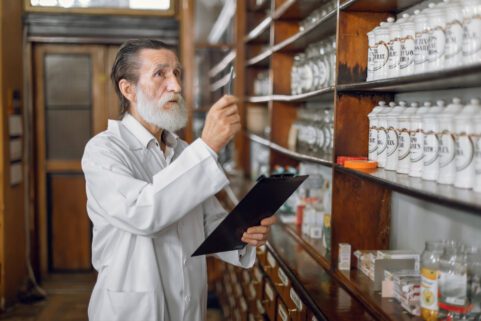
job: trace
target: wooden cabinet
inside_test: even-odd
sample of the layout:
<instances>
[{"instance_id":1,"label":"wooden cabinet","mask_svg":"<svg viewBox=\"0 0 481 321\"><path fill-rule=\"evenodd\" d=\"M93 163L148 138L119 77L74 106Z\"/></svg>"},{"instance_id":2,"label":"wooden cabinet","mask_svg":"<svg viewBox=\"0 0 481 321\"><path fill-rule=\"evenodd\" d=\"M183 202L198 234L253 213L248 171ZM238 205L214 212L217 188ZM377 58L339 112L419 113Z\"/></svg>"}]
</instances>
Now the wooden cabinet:
<instances>
[{"instance_id":1,"label":"wooden cabinet","mask_svg":"<svg viewBox=\"0 0 481 321\"><path fill-rule=\"evenodd\" d=\"M481 64L477 65L391 79L366 82L368 42L366 34L390 16L395 16L414 6L427 4L420 0L339 0L336 8L308 28L299 31L297 23L327 1L275 0L262 7L253 6L248 2L237 2L236 56L234 62L236 69L235 94L240 98L244 132L237 137L237 165L249 174L250 144L254 142L269 149L269 165L295 166L302 162L312 162L325 167L332 173L332 232L330 251L303 235L294 225L281 224L273 228L267 250L258 250L258 260L250 276L263 272L264 281L261 300L269 320L292 320L420 320L420 318L408 315L396 301L384 299L372 289L372 283L352 266L350 273L337 270L338 247L340 243L349 243L354 250L388 249L392 246L395 232L403 222L399 219L402 208L392 206L392 200L400 195L423 207L440 206L446 212L438 219L456 221L460 210L469 218L463 224L480 226L481 197L473 191L444 186L382 169L366 172L349 169L335 163L338 156L368 156L368 115L380 100L397 100L412 96L421 100L424 95L436 99L441 91L457 95L456 89L471 89L475 91L481 87ZM305 50L308 44L325 39L335 35L336 49L335 83L328 87L297 95L291 94L291 69L295 55ZM307 104L320 109L326 102L334 106L334 145L331 153L306 154L289 148L289 132L301 107ZM249 132L248 116L252 108L263 108L267 114L266 132L260 133ZM255 95L254 82L262 72L267 72L270 82L267 94ZM425 218L422 213L412 225L422 224ZM404 237L414 237L407 228ZM479 246L479 239L472 235L471 239ZM436 237L450 239L448 233ZM220 66L211 72L222 73ZM255 283L254 288L257 295L259 283Z\"/></svg>"}]
</instances>

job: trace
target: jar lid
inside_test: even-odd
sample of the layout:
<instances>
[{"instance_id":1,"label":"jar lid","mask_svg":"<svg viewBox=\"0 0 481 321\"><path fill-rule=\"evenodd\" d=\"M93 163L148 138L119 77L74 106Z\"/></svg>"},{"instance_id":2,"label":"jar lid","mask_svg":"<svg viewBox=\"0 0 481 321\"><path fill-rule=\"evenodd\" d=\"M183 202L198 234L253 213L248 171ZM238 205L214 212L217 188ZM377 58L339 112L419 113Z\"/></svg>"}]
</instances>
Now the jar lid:
<instances>
[{"instance_id":1,"label":"jar lid","mask_svg":"<svg viewBox=\"0 0 481 321\"><path fill-rule=\"evenodd\" d=\"M345 161L344 166L347 168L361 170L372 170L376 169L378 165L377 161L356 160L355 160L349 160Z\"/></svg>"}]
</instances>

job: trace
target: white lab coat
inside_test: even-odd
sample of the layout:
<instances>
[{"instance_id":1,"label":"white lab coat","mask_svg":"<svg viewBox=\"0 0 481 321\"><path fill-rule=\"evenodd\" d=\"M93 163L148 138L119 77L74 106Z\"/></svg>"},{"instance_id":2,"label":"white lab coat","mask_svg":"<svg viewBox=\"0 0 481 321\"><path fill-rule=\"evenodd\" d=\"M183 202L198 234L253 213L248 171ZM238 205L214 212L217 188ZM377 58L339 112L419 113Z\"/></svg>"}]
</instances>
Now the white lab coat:
<instances>
[{"instance_id":1,"label":"white lab coat","mask_svg":"<svg viewBox=\"0 0 481 321\"><path fill-rule=\"evenodd\" d=\"M93 225L92 262L99 275L90 300L88 312L90 321L201 321L205 319L207 298L207 276L205 256L191 258L191 254L226 215L225 211L213 196L229 182L217 162L215 153L200 139L188 145L173 134L164 131L163 140L168 145L165 156L152 135L134 118L127 114L122 121L109 120L108 129L92 138L87 145L82 160L82 168L85 174L88 201L87 210ZM235 251L216 254L220 258L228 263L251 268L255 259L255 250L249 245L244 252Z\"/></svg>"}]
</instances>

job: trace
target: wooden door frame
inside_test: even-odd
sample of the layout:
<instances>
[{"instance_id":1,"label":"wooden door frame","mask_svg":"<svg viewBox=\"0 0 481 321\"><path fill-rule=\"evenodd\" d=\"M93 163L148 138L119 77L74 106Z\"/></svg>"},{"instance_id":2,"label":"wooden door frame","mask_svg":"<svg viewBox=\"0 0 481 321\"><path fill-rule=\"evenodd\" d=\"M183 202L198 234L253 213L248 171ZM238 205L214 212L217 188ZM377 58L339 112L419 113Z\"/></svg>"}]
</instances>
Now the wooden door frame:
<instances>
[{"instance_id":1,"label":"wooden door frame","mask_svg":"<svg viewBox=\"0 0 481 321\"><path fill-rule=\"evenodd\" d=\"M33 44L34 74L34 109L35 141L36 147L35 156L37 165L34 171L36 174L37 179L35 183L37 192L36 203L36 209L38 220L38 238L40 273L41 277L49 274L49 246L47 202L47 173L60 171L81 172L80 161L46 160L46 148L45 135L46 131L45 122L45 90L44 77L45 73L43 60L46 54L89 54L92 60L92 125L92 136L104 130L109 111L106 107L106 100L104 95L108 78L105 68L106 54L106 46L98 45L68 45L46 44Z\"/></svg>"}]
</instances>

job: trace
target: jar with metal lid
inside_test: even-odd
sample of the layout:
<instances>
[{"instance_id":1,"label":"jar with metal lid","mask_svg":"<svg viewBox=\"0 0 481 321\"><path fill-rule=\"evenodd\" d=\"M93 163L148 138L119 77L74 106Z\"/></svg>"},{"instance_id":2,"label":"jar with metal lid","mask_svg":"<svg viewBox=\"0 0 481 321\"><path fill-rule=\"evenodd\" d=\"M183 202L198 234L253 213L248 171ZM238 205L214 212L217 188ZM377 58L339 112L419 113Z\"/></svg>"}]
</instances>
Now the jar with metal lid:
<instances>
[{"instance_id":1,"label":"jar with metal lid","mask_svg":"<svg viewBox=\"0 0 481 321\"><path fill-rule=\"evenodd\" d=\"M438 100L436 105L430 108L427 113L423 115L422 119L423 123L424 145L424 156L422 178L426 180L437 180L439 173L439 163L438 154L439 144L436 135L439 130L439 114L443 112L445 104L444 100Z\"/></svg>"},{"instance_id":2,"label":"jar with metal lid","mask_svg":"<svg viewBox=\"0 0 481 321\"><path fill-rule=\"evenodd\" d=\"M428 11L428 16L430 29L429 34L429 53L428 60L429 62L428 67L430 72L439 70L444 67L445 49L446 39L445 30L444 30L446 23L445 13L444 9L441 4L432 6L430 11Z\"/></svg>"},{"instance_id":3,"label":"jar with metal lid","mask_svg":"<svg viewBox=\"0 0 481 321\"><path fill-rule=\"evenodd\" d=\"M392 110L387 116L387 142L386 157L386 161L385 170L396 170L398 161L398 136L397 131L398 119L401 114L405 111L407 105L405 101L400 101Z\"/></svg>"},{"instance_id":4,"label":"jar with metal lid","mask_svg":"<svg viewBox=\"0 0 481 321\"><path fill-rule=\"evenodd\" d=\"M310 68L308 60L306 54L300 54L301 58L301 69L302 89L302 93L309 92L314 82L314 75L312 69Z\"/></svg>"},{"instance_id":5,"label":"jar with metal lid","mask_svg":"<svg viewBox=\"0 0 481 321\"><path fill-rule=\"evenodd\" d=\"M321 78L320 77L320 72L319 67L317 63L318 57L318 44L313 44L315 45L311 45L307 48L306 53L307 64L312 73L313 79L307 91L313 91L319 87L320 85Z\"/></svg>"},{"instance_id":6,"label":"jar with metal lid","mask_svg":"<svg viewBox=\"0 0 481 321\"><path fill-rule=\"evenodd\" d=\"M450 68L455 67L462 65L463 41L463 8L460 0L445 0L446 28L445 26L446 39L445 60L445 64L446 68Z\"/></svg>"},{"instance_id":7,"label":"jar with metal lid","mask_svg":"<svg viewBox=\"0 0 481 321\"><path fill-rule=\"evenodd\" d=\"M391 112L393 108L396 104L392 102L388 105L391 107L386 108L377 114L378 123L377 138L377 157L378 167L384 168L386 163L387 157L387 115Z\"/></svg>"},{"instance_id":8,"label":"jar with metal lid","mask_svg":"<svg viewBox=\"0 0 481 321\"><path fill-rule=\"evenodd\" d=\"M300 55L295 55L293 59L293 63L291 71L291 91L292 95L296 95L300 93L300 83L301 83L299 74L300 70L301 59Z\"/></svg>"},{"instance_id":9,"label":"jar with metal lid","mask_svg":"<svg viewBox=\"0 0 481 321\"><path fill-rule=\"evenodd\" d=\"M464 27L463 40L463 58L464 64L468 64L481 63L481 2L477 0L463 0L463 23Z\"/></svg>"},{"instance_id":10,"label":"jar with metal lid","mask_svg":"<svg viewBox=\"0 0 481 321\"><path fill-rule=\"evenodd\" d=\"M319 89L327 87L329 82L329 74L330 72L329 67L329 63L328 58L326 52L326 43L321 43L319 47L318 48L317 63L319 68L320 77L319 84L316 89Z\"/></svg>"},{"instance_id":11,"label":"jar with metal lid","mask_svg":"<svg viewBox=\"0 0 481 321\"><path fill-rule=\"evenodd\" d=\"M424 152L423 148L424 143L423 128L422 117L429 109L429 107L423 106L417 109L418 103L414 102L410 105L417 108L416 113L410 117L410 163L409 176L416 177L421 177L422 173Z\"/></svg>"},{"instance_id":12,"label":"jar with metal lid","mask_svg":"<svg viewBox=\"0 0 481 321\"><path fill-rule=\"evenodd\" d=\"M377 114L381 112L386 108L386 101L380 101L378 105L374 107L372 111L368 114L369 124L369 143L368 150L369 154L368 159L371 161L377 161L377 135L378 127L377 129L378 123Z\"/></svg>"},{"instance_id":13,"label":"jar with metal lid","mask_svg":"<svg viewBox=\"0 0 481 321\"><path fill-rule=\"evenodd\" d=\"M414 74L415 70L414 57L415 59L415 23L411 17L406 17L404 22L401 25L400 54L400 58L399 67L401 76L405 76Z\"/></svg>"},{"instance_id":14,"label":"jar with metal lid","mask_svg":"<svg viewBox=\"0 0 481 321\"><path fill-rule=\"evenodd\" d=\"M439 174L437 182L441 184L453 184L456 176L455 155L454 122L453 120L456 114L459 113L463 106L460 98L455 97L450 105L449 104L439 116L439 131L437 135L439 143Z\"/></svg>"},{"instance_id":15,"label":"jar with metal lid","mask_svg":"<svg viewBox=\"0 0 481 321\"><path fill-rule=\"evenodd\" d=\"M474 162L474 155L475 151L474 144L472 140L472 137L475 133L473 118L481 112L481 108L479 99L471 99L470 104L466 105L454 118L455 138L455 155L456 177L454 183L455 186L461 188L473 188L474 184L475 169Z\"/></svg>"},{"instance_id":16,"label":"jar with metal lid","mask_svg":"<svg viewBox=\"0 0 481 321\"><path fill-rule=\"evenodd\" d=\"M424 73L427 71L427 67L429 54L429 21L427 15L425 11L416 11L415 14L415 74Z\"/></svg>"}]
</instances>

